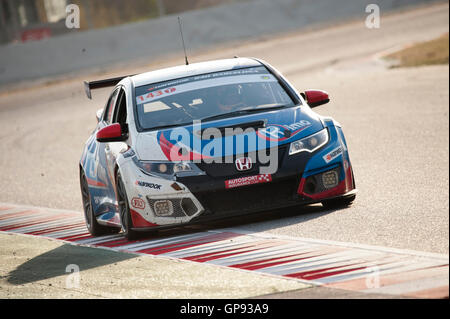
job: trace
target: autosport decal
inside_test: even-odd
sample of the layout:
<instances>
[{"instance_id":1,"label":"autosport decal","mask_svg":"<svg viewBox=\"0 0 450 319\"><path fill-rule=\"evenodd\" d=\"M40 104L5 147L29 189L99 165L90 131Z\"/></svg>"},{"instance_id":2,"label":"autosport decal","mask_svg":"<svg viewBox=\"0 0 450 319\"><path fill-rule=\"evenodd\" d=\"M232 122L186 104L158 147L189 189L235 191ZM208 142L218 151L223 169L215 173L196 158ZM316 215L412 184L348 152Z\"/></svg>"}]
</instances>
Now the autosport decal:
<instances>
[{"instance_id":1,"label":"autosport decal","mask_svg":"<svg viewBox=\"0 0 450 319\"><path fill-rule=\"evenodd\" d=\"M263 129L257 131L258 136L266 140L278 142L278 141L282 141L290 138L294 136L312 125L309 121L305 120L300 121L289 125L284 125L274 124L270 125Z\"/></svg>"},{"instance_id":2,"label":"autosport decal","mask_svg":"<svg viewBox=\"0 0 450 319\"><path fill-rule=\"evenodd\" d=\"M136 181L135 184L142 187L146 187L155 189L160 190L162 186L163 185L158 184L145 182L141 181Z\"/></svg>"},{"instance_id":3,"label":"autosport decal","mask_svg":"<svg viewBox=\"0 0 450 319\"><path fill-rule=\"evenodd\" d=\"M323 157L324 161L327 163L331 162L333 160L342 154L343 151L341 146L338 147L334 149L330 152L324 156Z\"/></svg>"},{"instance_id":4,"label":"autosport decal","mask_svg":"<svg viewBox=\"0 0 450 319\"><path fill-rule=\"evenodd\" d=\"M257 175L245 177L235 179L227 180L225 182L225 186L227 189L232 188L240 187L254 184L271 182L272 178L270 174L261 174Z\"/></svg>"}]
</instances>

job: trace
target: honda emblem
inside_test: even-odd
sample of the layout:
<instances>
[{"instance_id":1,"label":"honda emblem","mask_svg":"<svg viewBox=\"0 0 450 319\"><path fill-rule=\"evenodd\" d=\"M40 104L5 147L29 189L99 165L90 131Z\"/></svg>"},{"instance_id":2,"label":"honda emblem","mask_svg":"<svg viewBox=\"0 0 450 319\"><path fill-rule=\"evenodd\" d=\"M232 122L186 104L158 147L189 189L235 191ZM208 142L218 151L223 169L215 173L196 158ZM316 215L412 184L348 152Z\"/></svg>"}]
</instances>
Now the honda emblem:
<instances>
[{"instance_id":1,"label":"honda emblem","mask_svg":"<svg viewBox=\"0 0 450 319\"><path fill-rule=\"evenodd\" d=\"M243 171L250 170L252 167L252 162L251 158L247 157L242 157L244 158L239 158L235 160L236 167L238 171Z\"/></svg>"}]
</instances>

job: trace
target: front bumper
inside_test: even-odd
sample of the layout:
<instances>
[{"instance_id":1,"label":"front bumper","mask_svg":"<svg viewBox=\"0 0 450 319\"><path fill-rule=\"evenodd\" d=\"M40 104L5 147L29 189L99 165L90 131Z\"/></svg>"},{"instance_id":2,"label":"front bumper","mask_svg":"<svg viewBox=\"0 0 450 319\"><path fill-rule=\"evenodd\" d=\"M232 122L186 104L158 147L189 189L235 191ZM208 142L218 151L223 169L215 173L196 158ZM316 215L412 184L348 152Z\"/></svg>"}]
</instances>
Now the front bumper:
<instances>
[{"instance_id":1,"label":"front bumper","mask_svg":"<svg viewBox=\"0 0 450 319\"><path fill-rule=\"evenodd\" d=\"M228 217L235 214L242 214L269 210L286 207L310 204L341 197L346 197L354 195L356 191L353 179L353 172L347 161L322 168L320 172L309 173L302 170L305 167L298 167L297 170L290 170L285 167L281 167L277 173L273 174L270 182L229 189L224 188L225 181L216 181L217 186L204 190L191 192L203 206L205 210L202 214L197 216L195 219L202 220L210 216L221 217ZM337 171L339 179L334 187L326 188L322 183L317 183L315 188L309 185L311 179L315 179L320 180L322 175L332 171Z\"/></svg>"},{"instance_id":2,"label":"front bumper","mask_svg":"<svg viewBox=\"0 0 450 319\"><path fill-rule=\"evenodd\" d=\"M134 213L138 213L151 224L140 223L133 229L139 231L146 231L181 224L202 222L245 214L295 206L310 204L336 198L352 196L356 193L352 170L345 146L341 155L328 163L324 162L323 157L331 150L336 148L338 141L313 153L301 153L288 156L288 146L281 146L278 150L278 170L270 176L272 181L233 188L226 188L226 181L237 178L254 176L258 174L259 168L257 164L249 172L243 173L236 170L234 162L229 164L198 164L206 175L180 177L173 181L160 181L161 187L157 194L154 190L151 194L135 195L146 199L145 209L140 211L136 209ZM320 179L321 174L332 170L339 172L339 180L336 186L326 190L318 182L316 190L307 185L314 178ZM179 208L175 216L157 217L152 210L152 205L158 200L166 200L170 201ZM182 204L183 199L189 199L189 209L191 213L187 213ZM139 176L141 180L145 178L152 179L148 176ZM136 191L136 187L131 187L130 192ZM173 186L174 182L178 186L176 191ZM146 190L138 189L140 193Z\"/></svg>"}]
</instances>

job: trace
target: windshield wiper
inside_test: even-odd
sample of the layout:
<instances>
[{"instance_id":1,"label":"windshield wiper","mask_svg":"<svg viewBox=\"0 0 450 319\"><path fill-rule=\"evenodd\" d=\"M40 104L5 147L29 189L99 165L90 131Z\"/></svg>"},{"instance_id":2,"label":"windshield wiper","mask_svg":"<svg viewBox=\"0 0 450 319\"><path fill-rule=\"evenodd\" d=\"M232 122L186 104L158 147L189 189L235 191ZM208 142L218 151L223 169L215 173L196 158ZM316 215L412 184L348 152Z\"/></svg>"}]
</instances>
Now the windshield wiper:
<instances>
[{"instance_id":1,"label":"windshield wiper","mask_svg":"<svg viewBox=\"0 0 450 319\"><path fill-rule=\"evenodd\" d=\"M226 113L224 113L207 117L200 119L200 121L210 121L216 119L230 117L238 115L243 115L252 113L263 112L269 110L284 108L287 106L285 105L278 105L278 106L259 108L244 109Z\"/></svg>"}]
</instances>

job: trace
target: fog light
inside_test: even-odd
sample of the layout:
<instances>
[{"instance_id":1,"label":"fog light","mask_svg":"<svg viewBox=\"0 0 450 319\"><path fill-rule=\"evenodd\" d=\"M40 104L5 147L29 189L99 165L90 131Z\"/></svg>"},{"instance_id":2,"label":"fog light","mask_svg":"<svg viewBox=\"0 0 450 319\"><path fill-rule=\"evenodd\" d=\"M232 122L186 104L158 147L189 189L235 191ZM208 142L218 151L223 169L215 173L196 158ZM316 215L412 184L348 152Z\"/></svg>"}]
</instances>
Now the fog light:
<instances>
[{"instance_id":1,"label":"fog light","mask_svg":"<svg viewBox=\"0 0 450 319\"><path fill-rule=\"evenodd\" d=\"M322 181L325 188L328 189L335 187L338 185L338 174L336 170L331 170L333 171L329 171L322 174Z\"/></svg>"},{"instance_id":2,"label":"fog light","mask_svg":"<svg viewBox=\"0 0 450 319\"><path fill-rule=\"evenodd\" d=\"M173 205L171 201L167 200L158 200L160 201L156 201L153 206L155 214L155 215L160 216L160 217L173 215L174 210L173 209Z\"/></svg>"}]
</instances>

